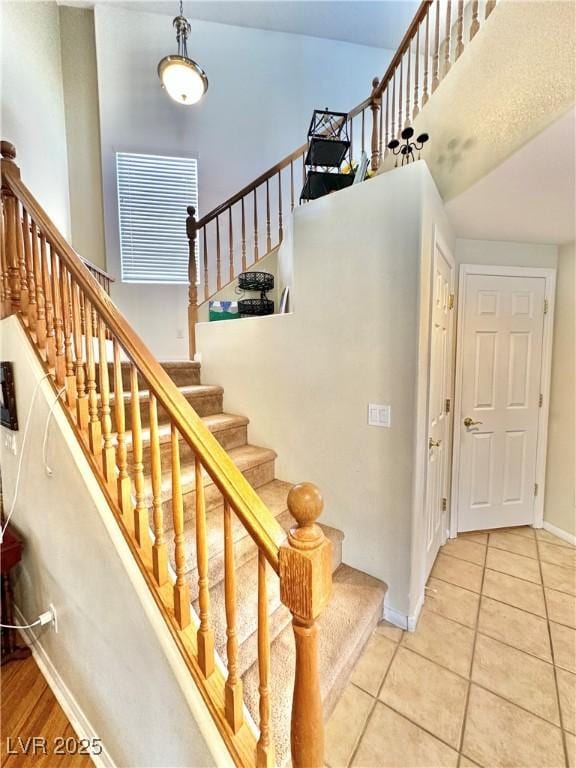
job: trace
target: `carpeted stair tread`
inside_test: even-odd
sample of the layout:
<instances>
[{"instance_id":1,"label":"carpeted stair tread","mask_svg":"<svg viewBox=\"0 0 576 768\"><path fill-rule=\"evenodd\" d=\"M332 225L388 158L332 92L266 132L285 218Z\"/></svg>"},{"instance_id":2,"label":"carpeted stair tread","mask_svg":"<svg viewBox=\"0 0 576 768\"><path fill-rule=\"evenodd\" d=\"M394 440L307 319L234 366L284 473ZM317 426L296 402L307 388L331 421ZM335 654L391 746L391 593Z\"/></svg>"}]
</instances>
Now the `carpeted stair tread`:
<instances>
[{"instance_id":1,"label":"carpeted stair tread","mask_svg":"<svg viewBox=\"0 0 576 768\"><path fill-rule=\"evenodd\" d=\"M179 391L185 396L202 397L202 396L219 395L223 394L224 390L221 386L196 384L178 386ZM149 389L140 389L138 394L140 402L145 402L149 400ZM129 402L131 399L131 391L123 391L123 395L125 402ZM110 393L110 402L113 403L115 399L115 394L112 390Z\"/></svg>"},{"instance_id":2,"label":"carpeted stair tread","mask_svg":"<svg viewBox=\"0 0 576 768\"><path fill-rule=\"evenodd\" d=\"M205 425L213 434L221 431L239 426L246 426L250 421L245 417L238 415L226 413L220 413L201 417L202 421ZM158 431L159 444L162 445L170 442L171 436L171 424L159 424ZM141 430L143 447L150 443L150 429L147 427ZM127 449L131 449L132 443L132 432L128 431L125 436Z\"/></svg>"},{"instance_id":3,"label":"carpeted stair tread","mask_svg":"<svg viewBox=\"0 0 576 768\"><path fill-rule=\"evenodd\" d=\"M341 565L334 574L332 598L318 621L319 637L318 659L324 715L327 720L347 681L350 673L373 629L381 617L386 585L380 581L346 565ZM271 728L276 748L276 764L283 767L290 759L290 729L295 657L293 629L289 623L271 644L270 698L271 702ZM257 659L243 676L244 688L244 700L255 721L259 722L258 665Z\"/></svg>"}]
</instances>

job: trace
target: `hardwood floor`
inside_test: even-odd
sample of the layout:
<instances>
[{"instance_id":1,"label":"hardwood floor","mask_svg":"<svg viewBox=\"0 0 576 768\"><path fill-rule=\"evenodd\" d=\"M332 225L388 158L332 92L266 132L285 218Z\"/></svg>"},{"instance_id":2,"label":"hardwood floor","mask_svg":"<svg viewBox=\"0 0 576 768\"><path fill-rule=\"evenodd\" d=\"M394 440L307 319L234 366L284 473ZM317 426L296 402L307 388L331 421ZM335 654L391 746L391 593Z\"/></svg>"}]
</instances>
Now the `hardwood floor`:
<instances>
[{"instance_id":1,"label":"hardwood floor","mask_svg":"<svg viewBox=\"0 0 576 768\"><path fill-rule=\"evenodd\" d=\"M89 756L76 754L78 741L75 733L33 658L22 661L14 661L1 667L1 700L0 713L1 735L1 768L41 768L89 768L93 765Z\"/></svg>"}]
</instances>

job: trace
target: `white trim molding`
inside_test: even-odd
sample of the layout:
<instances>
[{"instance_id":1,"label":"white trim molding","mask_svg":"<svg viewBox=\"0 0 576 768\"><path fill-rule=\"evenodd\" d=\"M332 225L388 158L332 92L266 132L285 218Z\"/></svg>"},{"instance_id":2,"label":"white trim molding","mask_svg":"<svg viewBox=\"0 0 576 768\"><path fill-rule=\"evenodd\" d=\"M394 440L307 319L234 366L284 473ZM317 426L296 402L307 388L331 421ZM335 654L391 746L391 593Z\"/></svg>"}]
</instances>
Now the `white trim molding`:
<instances>
[{"instance_id":1,"label":"white trim molding","mask_svg":"<svg viewBox=\"0 0 576 768\"><path fill-rule=\"evenodd\" d=\"M397 610L388 605L384 605L384 612L383 616L386 621L404 630L412 632L416 630L417 625L424 602L425 596L424 591L418 600L413 614L408 615Z\"/></svg>"},{"instance_id":2,"label":"white trim molding","mask_svg":"<svg viewBox=\"0 0 576 768\"><path fill-rule=\"evenodd\" d=\"M543 523L542 528L560 539L567 542L576 547L576 535L559 528L548 521L544 520Z\"/></svg>"},{"instance_id":3,"label":"white trim molding","mask_svg":"<svg viewBox=\"0 0 576 768\"><path fill-rule=\"evenodd\" d=\"M456 354L456 374L454 408L454 423L458 424L461 418L462 372L461 360L463 337L463 323L462 312L466 303L465 290L466 278L470 275L488 275L512 277L536 277L545 279L545 300L547 304L547 310L544 316L542 357L540 391L543 396L543 403L539 411L535 481L538 485L538 494L535 496L533 526L537 528L543 527L546 472L546 464L550 394L555 292L556 286L556 268L546 268L460 264ZM460 445L460 429L454 429L450 525L450 538L456 537L458 530L458 488Z\"/></svg>"}]
</instances>

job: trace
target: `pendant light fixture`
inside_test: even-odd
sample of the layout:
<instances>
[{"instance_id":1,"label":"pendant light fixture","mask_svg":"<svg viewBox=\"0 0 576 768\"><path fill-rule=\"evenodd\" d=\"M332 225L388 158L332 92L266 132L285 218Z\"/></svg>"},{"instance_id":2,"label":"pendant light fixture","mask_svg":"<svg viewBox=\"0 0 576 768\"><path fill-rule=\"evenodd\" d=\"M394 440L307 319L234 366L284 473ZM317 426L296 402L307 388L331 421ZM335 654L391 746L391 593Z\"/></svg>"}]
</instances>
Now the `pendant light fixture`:
<instances>
[{"instance_id":1,"label":"pendant light fixture","mask_svg":"<svg viewBox=\"0 0 576 768\"><path fill-rule=\"evenodd\" d=\"M187 39L191 29L190 24L183 14L183 4L180 0L180 14L172 21L177 33L176 37L178 46L178 55L170 55L163 58L158 65L158 74L163 86L171 98L181 104L190 105L197 103L202 97L208 88L208 80L206 74L198 64L188 57L187 44Z\"/></svg>"}]
</instances>

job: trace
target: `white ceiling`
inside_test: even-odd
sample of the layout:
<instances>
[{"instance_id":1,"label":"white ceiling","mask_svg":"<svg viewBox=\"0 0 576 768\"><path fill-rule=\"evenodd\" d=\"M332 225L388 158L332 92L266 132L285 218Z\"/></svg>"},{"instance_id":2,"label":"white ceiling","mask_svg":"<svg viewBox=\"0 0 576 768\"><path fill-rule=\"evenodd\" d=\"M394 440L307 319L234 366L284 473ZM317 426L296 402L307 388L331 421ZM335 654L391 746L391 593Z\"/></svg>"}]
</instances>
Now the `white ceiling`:
<instances>
[{"instance_id":1,"label":"white ceiling","mask_svg":"<svg viewBox=\"0 0 576 768\"><path fill-rule=\"evenodd\" d=\"M419 5L418 0L184 0L184 13L188 18L254 28L319 37L396 50ZM137 11L176 15L178 10L178 0L100 0L106 3ZM88 0L60 0L63 4L89 6L96 4Z\"/></svg>"},{"instance_id":2,"label":"white ceiling","mask_svg":"<svg viewBox=\"0 0 576 768\"><path fill-rule=\"evenodd\" d=\"M559 244L576 240L576 109L571 110L467 190L447 203L446 210L458 237L474 239Z\"/></svg>"}]
</instances>

